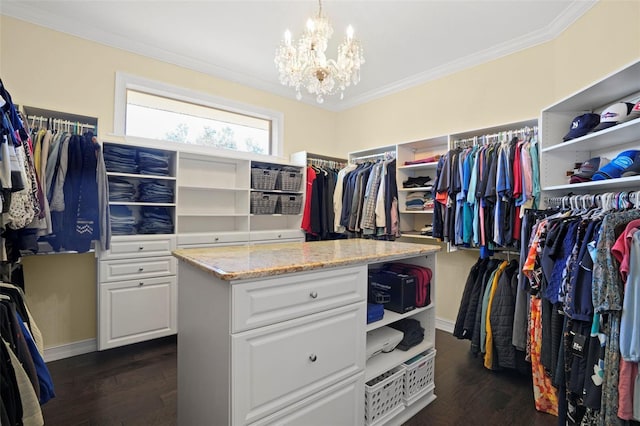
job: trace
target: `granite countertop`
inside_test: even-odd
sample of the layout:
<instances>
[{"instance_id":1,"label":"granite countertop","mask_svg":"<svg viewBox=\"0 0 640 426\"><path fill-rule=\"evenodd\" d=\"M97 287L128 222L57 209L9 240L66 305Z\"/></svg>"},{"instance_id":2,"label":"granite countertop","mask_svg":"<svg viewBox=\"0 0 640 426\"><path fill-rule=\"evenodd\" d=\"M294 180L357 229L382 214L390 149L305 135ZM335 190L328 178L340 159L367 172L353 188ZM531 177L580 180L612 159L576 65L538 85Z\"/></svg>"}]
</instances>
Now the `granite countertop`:
<instances>
[{"instance_id":1,"label":"granite countertop","mask_svg":"<svg viewBox=\"0 0 640 426\"><path fill-rule=\"evenodd\" d=\"M326 241L264 244L247 246L231 246L208 248L178 249L173 252L174 256L219 278L227 281L266 277L289 273L335 267L395 260L434 253L440 250L440 246L362 239L350 239Z\"/></svg>"}]
</instances>

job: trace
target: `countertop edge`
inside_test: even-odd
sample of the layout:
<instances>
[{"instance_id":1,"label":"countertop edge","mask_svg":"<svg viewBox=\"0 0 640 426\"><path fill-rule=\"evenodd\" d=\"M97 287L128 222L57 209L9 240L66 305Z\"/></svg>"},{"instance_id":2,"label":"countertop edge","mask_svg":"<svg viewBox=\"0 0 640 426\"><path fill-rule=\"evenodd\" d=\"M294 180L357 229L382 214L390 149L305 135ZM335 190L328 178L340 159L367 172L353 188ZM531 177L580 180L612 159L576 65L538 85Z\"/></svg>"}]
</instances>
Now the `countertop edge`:
<instances>
[{"instance_id":1,"label":"countertop edge","mask_svg":"<svg viewBox=\"0 0 640 426\"><path fill-rule=\"evenodd\" d=\"M347 266L359 264L367 264L380 263L388 261L392 261L432 254L441 251L440 246L430 245L420 245L419 249L388 254L364 256L355 258L351 257L324 262L314 262L283 265L279 265L275 267L241 271L226 271L212 264L203 262L194 257L186 255L182 253L185 249L179 249L171 252L176 258L200 269L224 281L236 281L261 278L266 278L286 274L317 270Z\"/></svg>"}]
</instances>

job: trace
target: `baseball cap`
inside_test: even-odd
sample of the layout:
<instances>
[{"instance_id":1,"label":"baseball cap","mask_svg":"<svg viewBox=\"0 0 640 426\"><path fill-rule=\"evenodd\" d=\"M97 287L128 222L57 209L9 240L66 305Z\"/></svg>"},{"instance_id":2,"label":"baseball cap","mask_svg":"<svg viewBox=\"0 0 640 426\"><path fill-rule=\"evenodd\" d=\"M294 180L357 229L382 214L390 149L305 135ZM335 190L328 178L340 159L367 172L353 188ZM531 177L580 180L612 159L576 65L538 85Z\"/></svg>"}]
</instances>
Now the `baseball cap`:
<instances>
[{"instance_id":1,"label":"baseball cap","mask_svg":"<svg viewBox=\"0 0 640 426\"><path fill-rule=\"evenodd\" d=\"M628 177L633 176L640 175L640 151L638 151L632 164L623 171L621 176L624 177Z\"/></svg>"},{"instance_id":2,"label":"baseball cap","mask_svg":"<svg viewBox=\"0 0 640 426\"><path fill-rule=\"evenodd\" d=\"M613 126L626 119L634 106L634 104L627 102L618 102L606 108L600 115L600 123L592 130L597 131L602 130Z\"/></svg>"},{"instance_id":3,"label":"baseball cap","mask_svg":"<svg viewBox=\"0 0 640 426\"><path fill-rule=\"evenodd\" d=\"M603 166L609 162L607 158L595 157L584 162L580 167L578 173L573 174L570 178L570 182L571 184L591 181L592 177L601 166Z\"/></svg>"},{"instance_id":4,"label":"baseball cap","mask_svg":"<svg viewBox=\"0 0 640 426\"><path fill-rule=\"evenodd\" d=\"M638 118L640 118L640 101L637 101L631 109L628 116L620 122L624 122L632 120Z\"/></svg>"},{"instance_id":5,"label":"baseball cap","mask_svg":"<svg viewBox=\"0 0 640 426\"><path fill-rule=\"evenodd\" d=\"M588 113L575 117L572 121L569 132L563 137L563 141L567 141L579 137L584 136L600 123L600 115L592 113Z\"/></svg>"},{"instance_id":6,"label":"baseball cap","mask_svg":"<svg viewBox=\"0 0 640 426\"><path fill-rule=\"evenodd\" d=\"M603 166L600 166L599 170L593 175L592 180L601 180L612 179L621 177L623 172L631 166L633 165L635 159L640 151L638 150L628 150L619 154L609 163Z\"/></svg>"}]
</instances>

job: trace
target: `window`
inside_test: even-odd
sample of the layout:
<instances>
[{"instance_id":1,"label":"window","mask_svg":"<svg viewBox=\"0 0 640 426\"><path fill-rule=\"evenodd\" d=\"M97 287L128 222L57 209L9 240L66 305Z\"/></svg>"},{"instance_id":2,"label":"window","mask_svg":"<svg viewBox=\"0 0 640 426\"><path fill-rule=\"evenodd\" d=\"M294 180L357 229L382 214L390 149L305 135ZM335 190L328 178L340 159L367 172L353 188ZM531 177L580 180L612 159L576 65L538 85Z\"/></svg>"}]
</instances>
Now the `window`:
<instances>
[{"instance_id":1,"label":"window","mask_svg":"<svg viewBox=\"0 0 640 426\"><path fill-rule=\"evenodd\" d=\"M118 73L116 79L116 103L115 126L116 132L125 135L226 149L269 155L277 155L281 152L280 129L282 122L281 114L271 112L221 99L124 74Z\"/></svg>"}]
</instances>

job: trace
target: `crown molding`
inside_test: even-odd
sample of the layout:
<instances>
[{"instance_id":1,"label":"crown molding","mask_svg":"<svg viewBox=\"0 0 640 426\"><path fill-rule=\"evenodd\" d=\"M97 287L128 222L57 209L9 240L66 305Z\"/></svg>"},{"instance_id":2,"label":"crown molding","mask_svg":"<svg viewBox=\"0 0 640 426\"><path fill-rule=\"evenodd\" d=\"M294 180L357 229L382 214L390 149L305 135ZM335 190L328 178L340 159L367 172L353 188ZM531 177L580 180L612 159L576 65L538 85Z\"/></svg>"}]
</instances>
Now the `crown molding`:
<instances>
[{"instance_id":1,"label":"crown molding","mask_svg":"<svg viewBox=\"0 0 640 426\"><path fill-rule=\"evenodd\" d=\"M553 40L596 4L597 0L574 1L555 19L544 28L506 42L439 66L418 74L413 75L404 79L357 96L350 97L348 101L342 103L338 111L349 109L363 104L446 76L508 55Z\"/></svg>"},{"instance_id":2,"label":"crown molding","mask_svg":"<svg viewBox=\"0 0 640 426\"><path fill-rule=\"evenodd\" d=\"M24 2L16 1L3 2L1 14L102 44L200 72L235 83L247 86L295 101L295 95L291 89L275 83L221 67L206 61L168 51L159 47L135 41L124 35L104 31L85 23L63 17L54 16ZM383 97L499 58L554 39L598 2L596 0L573 1L558 17L542 29L448 63L359 95L350 96L348 100L339 100L327 99L321 106L313 99L306 97L299 101L308 105L334 112L343 111Z\"/></svg>"},{"instance_id":3,"label":"crown molding","mask_svg":"<svg viewBox=\"0 0 640 426\"><path fill-rule=\"evenodd\" d=\"M192 70L213 76L217 78L247 86L286 98L295 99L295 93L284 86L215 65L209 62L169 51L160 47L133 40L125 35L104 31L89 24L64 17L54 16L23 2L15 1L4 2L0 14L94 42ZM304 99L299 101L314 106L318 106L313 99Z\"/></svg>"}]
</instances>

